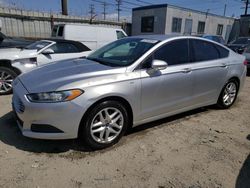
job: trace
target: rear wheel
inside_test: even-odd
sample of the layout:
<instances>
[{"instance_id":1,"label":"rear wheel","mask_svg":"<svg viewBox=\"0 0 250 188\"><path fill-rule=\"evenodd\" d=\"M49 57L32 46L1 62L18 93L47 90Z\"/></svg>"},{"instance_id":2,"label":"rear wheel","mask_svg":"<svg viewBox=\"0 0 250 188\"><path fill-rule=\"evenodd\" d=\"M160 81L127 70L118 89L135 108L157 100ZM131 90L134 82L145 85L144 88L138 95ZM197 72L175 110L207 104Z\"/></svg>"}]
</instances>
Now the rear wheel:
<instances>
[{"instance_id":1,"label":"rear wheel","mask_svg":"<svg viewBox=\"0 0 250 188\"><path fill-rule=\"evenodd\" d=\"M122 104L117 101L105 101L96 105L90 110L85 119L83 119L79 134L83 141L86 145L93 149L102 149L110 146L118 142L125 132L128 126L128 114L126 108Z\"/></svg>"},{"instance_id":2,"label":"rear wheel","mask_svg":"<svg viewBox=\"0 0 250 188\"><path fill-rule=\"evenodd\" d=\"M220 108L226 109L231 107L234 103L237 97L239 85L237 81L233 79L233 80L228 81L224 87L223 88L219 98L217 104Z\"/></svg>"},{"instance_id":3,"label":"rear wheel","mask_svg":"<svg viewBox=\"0 0 250 188\"><path fill-rule=\"evenodd\" d=\"M17 73L16 73L12 70L10 68L4 67L0 67L0 95L4 95L12 93L12 84L13 80L17 77Z\"/></svg>"}]
</instances>

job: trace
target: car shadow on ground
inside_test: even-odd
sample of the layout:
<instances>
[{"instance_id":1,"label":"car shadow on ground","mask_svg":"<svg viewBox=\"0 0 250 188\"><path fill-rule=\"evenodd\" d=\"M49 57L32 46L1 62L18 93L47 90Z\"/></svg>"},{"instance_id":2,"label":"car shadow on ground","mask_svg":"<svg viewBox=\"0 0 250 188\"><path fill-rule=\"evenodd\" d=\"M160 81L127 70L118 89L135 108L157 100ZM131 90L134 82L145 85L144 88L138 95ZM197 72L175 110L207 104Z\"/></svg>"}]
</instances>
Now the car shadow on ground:
<instances>
[{"instance_id":1,"label":"car shadow on ground","mask_svg":"<svg viewBox=\"0 0 250 188\"><path fill-rule=\"evenodd\" d=\"M250 186L250 153L247 158L244 162L242 167L240 171L236 181L236 185L235 188L249 188ZM247 138L250 142L250 133L247 137Z\"/></svg>"},{"instance_id":2,"label":"car shadow on ground","mask_svg":"<svg viewBox=\"0 0 250 188\"><path fill-rule=\"evenodd\" d=\"M13 112L9 112L0 118L0 141L8 145L14 146L18 149L31 152L38 153L61 153L66 152L70 150L86 152L92 151L91 149L86 147L82 145L78 139L70 140L44 140L34 139L28 138L23 136L16 123ZM192 116L196 116L208 110L207 108L201 108L187 112L166 118L160 120L145 124L130 129L124 137L130 137L130 135L134 135L141 134L145 133L146 130L150 132L150 129L155 127L160 128L164 126L172 125L171 124L181 120L188 119ZM117 147L118 147L122 144L118 144Z\"/></svg>"}]
</instances>

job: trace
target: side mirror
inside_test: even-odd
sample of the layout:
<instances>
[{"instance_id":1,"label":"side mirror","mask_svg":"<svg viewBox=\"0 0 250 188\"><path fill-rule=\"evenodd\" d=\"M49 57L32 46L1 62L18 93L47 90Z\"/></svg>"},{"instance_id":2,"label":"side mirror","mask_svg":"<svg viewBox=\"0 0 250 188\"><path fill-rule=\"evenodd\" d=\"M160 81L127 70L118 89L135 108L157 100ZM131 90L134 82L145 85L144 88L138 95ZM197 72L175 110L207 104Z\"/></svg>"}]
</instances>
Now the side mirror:
<instances>
[{"instance_id":1,"label":"side mirror","mask_svg":"<svg viewBox=\"0 0 250 188\"><path fill-rule=\"evenodd\" d=\"M0 36L0 41L1 43L4 39L4 38Z\"/></svg>"},{"instance_id":2,"label":"side mirror","mask_svg":"<svg viewBox=\"0 0 250 188\"><path fill-rule=\"evenodd\" d=\"M49 48L47 50L46 48L43 52L42 50L42 54L47 55L56 53L53 51L55 50L53 50Z\"/></svg>"},{"instance_id":3,"label":"side mirror","mask_svg":"<svg viewBox=\"0 0 250 188\"><path fill-rule=\"evenodd\" d=\"M160 60L156 60L158 59L152 61L152 63L151 68L156 71L162 70L166 69L168 65L167 62Z\"/></svg>"}]
</instances>

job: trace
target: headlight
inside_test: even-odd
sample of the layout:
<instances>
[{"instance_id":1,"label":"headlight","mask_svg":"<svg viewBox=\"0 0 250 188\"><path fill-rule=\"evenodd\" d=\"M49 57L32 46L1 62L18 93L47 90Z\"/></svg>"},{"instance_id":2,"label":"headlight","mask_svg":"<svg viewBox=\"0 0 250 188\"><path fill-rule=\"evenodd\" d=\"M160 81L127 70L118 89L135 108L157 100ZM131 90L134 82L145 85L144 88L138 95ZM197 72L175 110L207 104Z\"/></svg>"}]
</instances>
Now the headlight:
<instances>
[{"instance_id":1,"label":"headlight","mask_svg":"<svg viewBox=\"0 0 250 188\"><path fill-rule=\"evenodd\" d=\"M73 89L75 90L60 91L50 92L38 93L30 94L26 95L28 99L30 102L41 103L50 103L61 102L70 101L80 96L83 92L84 91L77 89Z\"/></svg>"},{"instance_id":2,"label":"headlight","mask_svg":"<svg viewBox=\"0 0 250 188\"><path fill-rule=\"evenodd\" d=\"M17 59L12 62L15 63L19 63L23 65L28 67L31 66L37 66L37 58L26 58L22 59Z\"/></svg>"}]
</instances>

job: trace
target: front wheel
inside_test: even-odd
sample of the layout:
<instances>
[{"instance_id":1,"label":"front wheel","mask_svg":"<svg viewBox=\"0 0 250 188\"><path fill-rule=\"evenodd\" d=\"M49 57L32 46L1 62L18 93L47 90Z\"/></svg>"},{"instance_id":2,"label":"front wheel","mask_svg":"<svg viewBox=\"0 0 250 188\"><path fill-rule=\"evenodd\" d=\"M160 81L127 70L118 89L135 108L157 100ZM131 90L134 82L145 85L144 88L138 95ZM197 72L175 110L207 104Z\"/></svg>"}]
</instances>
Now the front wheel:
<instances>
[{"instance_id":1,"label":"front wheel","mask_svg":"<svg viewBox=\"0 0 250 188\"><path fill-rule=\"evenodd\" d=\"M0 95L4 95L11 94L12 92L12 84L13 80L17 77L17 75L14 71L9 68L5 67L0 67Z\"/></svg>"},{"instance_id":2,"label":"front wheel","mask_svg":"<svg viewBox=\"0 0 250 188\"><path fill-rule=\"evenodd\" d=\"M225 109L230 108L234 103L237 97L238 91L239 86L237 81L233 80L229 80L223 88L218 100L217 105L219 107Z\"/></svg>"},{"instance_id":3,"label":"front wheel","mask_svg":"<svg viewBox=\"0 0 250 188\"><path fill-rule=\"evenodd\" d=\"M86 145L93 149L102 149L110 146L118 142L125 132L128 126L128 114L126 108L122 104L117 101L105 101L96 105L90 110L85 119L83 119L79 134L82 139Z\"/></svg>"}]
</instances>

